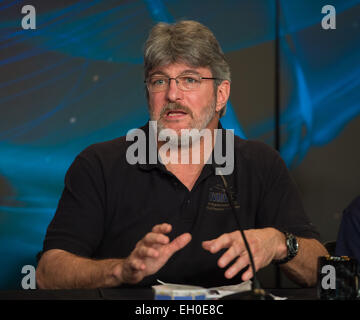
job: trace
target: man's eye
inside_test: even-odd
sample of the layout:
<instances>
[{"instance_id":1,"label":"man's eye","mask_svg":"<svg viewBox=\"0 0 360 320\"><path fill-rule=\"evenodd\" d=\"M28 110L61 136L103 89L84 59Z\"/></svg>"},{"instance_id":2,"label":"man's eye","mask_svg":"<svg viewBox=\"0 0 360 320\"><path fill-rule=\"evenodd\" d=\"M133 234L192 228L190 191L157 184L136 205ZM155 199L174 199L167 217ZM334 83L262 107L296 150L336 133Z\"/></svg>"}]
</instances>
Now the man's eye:
<instances>
[{"instance_id":1,"label":"man's eye","mask_svg":"<svg viewBox=\"0 0 360 320\"><path fill-rule=\"evenodd\" d=\"M185 80L186 82L191 83L195 83L196 81L196 79L192 77L186 77Z\"/></svg>"},{"instance_id":2,"label":"man's eye","mask_svg":"<svg viewBox=\"0 0 360 320\"><path fill-rule=\"evenodd\" d=\"M152 85L159 86L164 85L166 82L167 81L163 78L158 78L156 79L152 79L151 82Z\"/></svg>"},{"instance_id":3,"label":"man's eye","mask_svg":"<svg viewBox=\"0 0 360 320\"><path fill-rule=\"evenodd\" d=\"M184 77L184 80L186 83L193 84L198 82L198 78L197 80L196 78L187 76L188 77Z\"/></svg>"}]
</instances>

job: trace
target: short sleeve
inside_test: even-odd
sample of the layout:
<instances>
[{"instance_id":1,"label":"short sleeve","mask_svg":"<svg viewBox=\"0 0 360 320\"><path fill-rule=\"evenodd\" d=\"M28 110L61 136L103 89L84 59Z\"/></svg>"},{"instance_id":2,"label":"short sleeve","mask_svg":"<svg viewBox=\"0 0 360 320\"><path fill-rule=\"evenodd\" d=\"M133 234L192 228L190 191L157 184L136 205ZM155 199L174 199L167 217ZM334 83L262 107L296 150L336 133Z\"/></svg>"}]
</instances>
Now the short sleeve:
<instances>
[{"instance_id":1,"label":"short sleeve","mask_svg":"<svg viewBox=\"0 0 360 320\"><path fill-rule=\"evenodd\" d=\"M62 249L80 256L91 257L96 250L103 236L105 204L105 184L100 165L97 161L95 157L83 152L74 161L68 170L65 177L65 185L54 216L48 227L45 238L42 252L52 249Z\"/></svg>"},{"instance_id":2,"label":"short sleeve","mask_svg":"<svg viewBox=\"0 0 360 320\"><path fill-rule=\"evenodd\" d=\"M260 224L264 227L273 227L283 232L290 232L300 237L309 238L314 238L320 240L320 235L305 212L300 194L296 185L279 153L274 150L268 155L271 160L264 170L263 185L262 200L259 212L257 216Z\"/></svg>"}]
</instances>

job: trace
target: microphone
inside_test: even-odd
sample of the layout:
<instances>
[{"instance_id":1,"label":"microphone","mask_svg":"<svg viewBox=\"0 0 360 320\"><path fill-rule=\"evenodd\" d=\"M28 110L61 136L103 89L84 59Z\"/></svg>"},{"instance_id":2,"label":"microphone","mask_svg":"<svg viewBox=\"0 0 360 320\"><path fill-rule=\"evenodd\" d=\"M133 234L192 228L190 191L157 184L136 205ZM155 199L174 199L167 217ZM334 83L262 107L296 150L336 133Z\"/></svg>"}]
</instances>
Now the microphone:
<instances>
[{"instance_id":1,"label":"microphone","mask_svg":"<svg viewBox=\"0 0 360 320\"><path fill-rule=\"evenodd\" d=\"M222 174L220 168L217 168L219 174L222 180L228 200L243 240L248 254L249 255L250 265L253 273L252 290L238 293L230 294L220 299L223 300L274 300L274 298L270 295L263 289L261 287L259 280L258 280L255 267L252 253L246 237L235 210L235 206L229 190L227 182L225 178Z\"/></svg>"}]
</instances>

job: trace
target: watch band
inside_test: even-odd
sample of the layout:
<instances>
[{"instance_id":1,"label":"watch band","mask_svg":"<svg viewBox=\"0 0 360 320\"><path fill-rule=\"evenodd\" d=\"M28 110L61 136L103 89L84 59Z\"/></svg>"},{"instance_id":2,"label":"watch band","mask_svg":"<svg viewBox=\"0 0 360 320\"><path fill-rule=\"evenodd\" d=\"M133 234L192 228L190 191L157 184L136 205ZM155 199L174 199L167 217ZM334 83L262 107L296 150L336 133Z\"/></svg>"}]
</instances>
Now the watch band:
<instances>
[{"instance_id":1,"label":"watch band","mask_svg":"<svg viewBox=\"0 0 360 320\"><path fill-rule=\"evenodd\" d=\"M285 258L278 260L276 260L272 261L276 264L283 264L288 262L294 258L297 254L299 249L299 245L297 240L295 236L293 234L286 232L284 232L287 249L287 255Z\"/></svg>"}]
</instances>

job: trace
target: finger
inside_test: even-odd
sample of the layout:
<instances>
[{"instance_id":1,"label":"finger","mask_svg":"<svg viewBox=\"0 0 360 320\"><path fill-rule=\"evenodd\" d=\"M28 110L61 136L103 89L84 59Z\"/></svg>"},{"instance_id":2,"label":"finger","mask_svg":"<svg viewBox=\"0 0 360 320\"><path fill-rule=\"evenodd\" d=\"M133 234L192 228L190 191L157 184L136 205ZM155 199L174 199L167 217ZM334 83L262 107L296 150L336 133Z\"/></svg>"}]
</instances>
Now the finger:
<instances>
[{"instance_id":1,"label":"finger","mask_svg":"<svg viewBox=\"0 0 360 320\"><path fill-rule=\"evenodd\" d=\"M249 265L248 271L247 269L242 276L242 280L245 281L249 280L250 279L254 276L253 271L251 267L251 265ZM261 263L261 259L258 258L260 257L254 257L254 264L255 272L256 272L260 269L262 264ZM250 264L250 262L248 263Z\"/></svg>"},{"instance_id":2,"label":"finger","mask_svg":"<svg viewBox=\"0 0 360 320\"><path fill-rule=\"evenodd\" d=\"M226 267L226 266L238 256L242 255L243 253L239 247L234 243L233 244L219 259L218 262L218 266L222 268Z\"/></svg>"},{"instance_id":3,"label":"finger","mask_svg":"<svg viewBox=\"0 0 360 320\"><path fill-rule=\"evenodd\" d=\"M226 278L229 279L233 278L236 275L247 266L249 265L249 259L247 255L244 255L240 257L226 270L225 275ZM243 278L243 277L241 278L245 281ZM249 270L245 271L248 272ZM251 277L250 275L250 277L249 280Z\"/></svg>"},{"instance_id":4,"label":"finger","mask_svg":"<svg viewBox=\"0 0 360 320\"><path fill-rule=\"evenodd\" d=\"M206 240L208 241L203 241L202 243L202 247L207 250L210 251L211 244L212 244L214 240Z\"/></svg>"},{"instance_id":5,"label":"finger","mask_svg":"<svg viewBox=\"0 0 360 320\"><path fill-rule=\"evenodd\" d=\"M140 247L139 248L137 252L139 254L137 255L143 258L149 257L152 258L157 258L159 256L159 252L155 249L150 247L142 246Z\"/></svg>"},{"instance_id":6,"label":"finger","mask_svg":"<svg viewBox=\"0 0 360 320\"><path fill-rule=\"evenodd\" d=\"M236 234L236 232L231 232L233 233L226 233L222 235L216 239L212 240L210 244L206 244L208 245L208 250L212 253L216 253L220 250L224 248L229 248L232 244L232 242L238 239L240 239Z\"/></svg>"},{"instance_id":7,"label":"finger","mask_svg":"<svg viewBox=\"0 0 360 320\"><path fill-rule=\"evenodd\" d=\"M185 233L177 237L171 242L169 244L166 250L166 254L170 257L177 251L185 247L191 240L191 238L192 238L190 233Z\"/></svg>"},{"instance_id":8,"label":"finger","mask_svg":"<svg viewBox=\"0 0 360 320\"><path fill-rule=\"evenodd\" d=\"M145 269L146 267L142 260L134 258L129 261L130 268L134 271L141 271Z\"/></svg>"},{"instance_id":9,"label":"finger","mask_svg":"<svg viewBox=\"0 0 360 320\"><path fill-rule=\"evenodd\" d=\"M151 232L147 234L146 235L143 240L143 243L149 246L156 244L161 244L165 245L165 244L169 243L169 238L163 234Z\"/></svg>"},{"instance_id":10,"label":"finger","mask_svg":"<svg viewBox=\"0 0 360 320\"><path fill-rule=\"evenodd\" d=\"M157 233L168 233L172 230L172 226L171 225L167 223L163 223L163 224L156 225L152 228L152 232Z\"/></svg>"},{"instance_id":11,"label":"finger","mask_svg":"<svg viewBox=\"0 0 360 320\"><path fill-rule=\"evenodd\" d=\"M252 268L250 266L247 271L243 273L245 274L242 275L242 280L245 281L250 280L253 276Z\"/></svg>"},{"instance_id":12,"label":"finger","mask_svg":"<svg viewBox=\"0 0 360 320\"><path fill-rule=\"evenodd\" d=\"M203 248L211 252L212 253L216 253L216 252L221 249L216 250L219 245L219 241L223 241L219 238L226 236L224 235L223 235L218 238L212 240L204 241L203 244Z\"/></svg>"}]
</instances>

